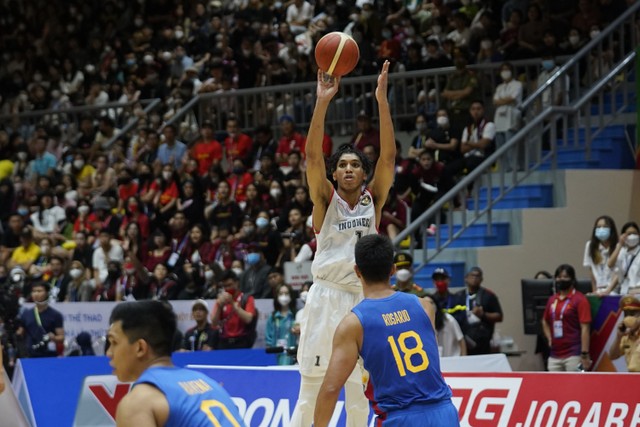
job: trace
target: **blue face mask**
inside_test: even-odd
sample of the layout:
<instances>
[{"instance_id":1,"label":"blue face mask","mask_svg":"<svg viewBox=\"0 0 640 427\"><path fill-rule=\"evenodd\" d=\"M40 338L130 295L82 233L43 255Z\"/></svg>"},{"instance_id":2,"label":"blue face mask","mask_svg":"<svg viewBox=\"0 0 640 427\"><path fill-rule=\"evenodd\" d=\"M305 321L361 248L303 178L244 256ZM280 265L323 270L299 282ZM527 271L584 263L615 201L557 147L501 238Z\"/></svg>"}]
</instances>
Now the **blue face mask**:
<instances>
[{"instance_id":1,"label":"blue face mask","mask_svg":"<svg viewBox=\"0 0 640 427\"><path fill-rule=\"evenodd\" d=\"M26 216L29 212L30 211L26 208L18 208L17 213L22 216Z\"/></svg>"},{"instance_id":2,"label":"blue face mask","mask_svg":"<svg viewBox=\"0 0 640 427\"><path fill-rule=\"evenodd\" d=\"M597 227L595 231L595 236L598 240L603 241L605 241L609 239L610 235L610 228L608 227Z\"/></svg>"},{"instance_id":3,"label":"blue face mask","mask_svg":"<svg viewBox=\"0 0 640 427\"><path fill-rule=\"evenodd\" d=\"M266 228L270 221L263 217L260 217L256 219L256 226L259 228Z\"/></svg>"},{"instance_id":4,"label":"blue face mask","mask_svg":"<svg viewBox=\"0 0 640 427\"><path fill-rule=\"evenodd\" d=\"M543 60L542 63L543 70L544 69L548 71L553 69L555 65L554 61L552 60Z\"/></svg>"},{"instance_id":5,"label":"blue face mask","mask_svg":"<svg viewBox=\"0 0 640 427\"><path fill-rule=\"evenodd\" d=\"M249 253L247 256L247 264L252 265L253 265L257 264L260 260L260 254L258 253Z\"/></svg>"}]
</instances>

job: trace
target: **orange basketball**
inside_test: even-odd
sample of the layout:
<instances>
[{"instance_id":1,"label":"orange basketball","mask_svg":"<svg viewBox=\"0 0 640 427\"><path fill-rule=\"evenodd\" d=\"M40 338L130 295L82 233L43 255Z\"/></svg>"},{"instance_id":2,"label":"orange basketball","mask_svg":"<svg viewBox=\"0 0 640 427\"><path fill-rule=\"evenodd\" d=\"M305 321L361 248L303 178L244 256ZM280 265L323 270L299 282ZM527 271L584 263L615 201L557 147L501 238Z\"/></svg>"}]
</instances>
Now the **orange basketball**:
<instances>
[{"instance_id":1,"label":"orange basketball","mask_svg":"<svg viewBox=\"0 0 640 427\"><path fill-rule=\"evenodd\" d=\"M341 77L351 72L357 64L359 59L359 49L357 44L351 36L341 32L331 32L322 37L318 42L315 49L315 57L318 67L323 71L335 77Z\"/></svg>"}]
</instances>

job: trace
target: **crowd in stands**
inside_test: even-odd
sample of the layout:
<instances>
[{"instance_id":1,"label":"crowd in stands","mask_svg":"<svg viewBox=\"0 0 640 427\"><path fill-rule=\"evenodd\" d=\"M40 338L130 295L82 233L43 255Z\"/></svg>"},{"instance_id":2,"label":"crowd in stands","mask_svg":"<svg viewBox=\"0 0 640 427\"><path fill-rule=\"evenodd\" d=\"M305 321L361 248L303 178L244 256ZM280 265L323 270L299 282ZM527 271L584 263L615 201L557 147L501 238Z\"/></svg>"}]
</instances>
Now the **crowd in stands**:
<instances>
[{"instance_id":1,"label":"crowd in stands","mask_svg":"<svg viewBox=\"0 0 640 427\"><path fill-rule=\"evenodd\" d=\"M515 107L523 95L508 61L501 66L502 83L495 91L492 120L479 99L477 77L467 67L468 63L494 62L574 53L627 6L624 0L564 2L487 1L375 2L370 0L340 1L236 2L108 1L99 6L85 2L70 2L64 8L39 0L30 2L1 2L0 15L5 32L0 36L3 58L0 64L0 114L139 101L156 97L163 100L163 113L146 117L139 104L130 111L142 121L130 135L118 135L127 118L116 111L99 117L84 115L72 131L56 121L27 127L8 121L0 126L0 280L36 280L50 283L52 301L116 301L151 298L170 300L220 297L222 277L238 282L238 289L257 298L275 298L293 292L281 283L284 262L312 260L315 244L304 162L305 135L289 114L278 116L279 129L265 124L249 131L231 114L223 130L204 120L193 138L185 139L179 128L162 123L195 94L315 80L313 45L327 31L342 30L353 35L360 47L361 58L354 75L375 74L382 59L392 59L395 72L456 66L441 95L445 104L416 111L416 137L408 153L399 153L396 181L382 216L381 231L393 237L451 187L459 175L475 167L520 126ZM362 114L351 142L375 162L379 151L378 132L367 114ZM334 142L326 134L322 151L330 159ZM517 168L518 159L510 159L504 167ZM547 74L557 65L542 63Z\"/></svg>"},{"instance_id":2,"label":"crowd in stands","mask_svg":"<svg viewBox=\"0 0 640 427\"><path fill-rule=\"evenodd\" d=\"M313 49L318 39L329 31L343 31L352 35L359 44L361 58L354 75L375 74L383 58L393 61L393 71L429 69L452 65L456 51L463 51L470 64L540 57L545 51L554 55L573 54L627 8L626 0L589 0L554 2L513 0L501 1L436 0L410 3L366 0L346 1L327 0L312 2L305 0L274 1L193 1L149 0L132 2L110 0L99 5L89 2L71 1L63 9L43 0L27 2L5 1L0 5L3 33L0 37L3 60L0 65L0 113L11 113L79 105L96 106L111 102L135 102L142 99L159 98L165 100L165 113L198 93L224 91L315 80Z\"/></svg>"}]
</instances>

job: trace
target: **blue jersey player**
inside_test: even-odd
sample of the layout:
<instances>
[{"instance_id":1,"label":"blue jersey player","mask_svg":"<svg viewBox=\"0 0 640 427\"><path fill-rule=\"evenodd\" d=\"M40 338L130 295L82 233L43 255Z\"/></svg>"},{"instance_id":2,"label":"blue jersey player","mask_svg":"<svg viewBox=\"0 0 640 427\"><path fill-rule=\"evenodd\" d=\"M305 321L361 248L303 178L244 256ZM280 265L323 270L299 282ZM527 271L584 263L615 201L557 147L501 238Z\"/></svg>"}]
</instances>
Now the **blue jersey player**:
<instances>
[{"instance_id":1,"label":"blue jersey player","mask_svg":"<svg viewBox=\"0 0 640 427\"><path fill-rule=\"evenodd\" d=\"M170 306L158 301L121 302L112 311L108 336L109 345L107 355L119 381L134 382L131 390L119 403L116 414L116 427L178 426L201 427L211 426L230 427L244 427L245 425L228 393L215 381L201 373L187 369L175 367L171 361L171 348L176 326L176 318Z\"/></svg>"},{"instance_id":2,"label":"blue jersey player","mask_svg":"<svg viewBox=\"0 0 640 427\"><path fill-rule=\"evenodd\" d=\"M364 300L354 307L351 313L344 318L335 332L331 359L317 399L314 418L314 427L324 427L329 424L341 389L357 362L359 355L363 358L365 367L369 372L372 403L378 415L377 427L426 427L459 426L458 413L451 400L451 390L442 377L433 323L434 307L428 300L419 298L414 295L396 292L390 287L389 278L396 271L393 262L393 245L385 235L368 235L362 237L355 246L355 271L363 285Z\"/></svg>"}]
</instances>

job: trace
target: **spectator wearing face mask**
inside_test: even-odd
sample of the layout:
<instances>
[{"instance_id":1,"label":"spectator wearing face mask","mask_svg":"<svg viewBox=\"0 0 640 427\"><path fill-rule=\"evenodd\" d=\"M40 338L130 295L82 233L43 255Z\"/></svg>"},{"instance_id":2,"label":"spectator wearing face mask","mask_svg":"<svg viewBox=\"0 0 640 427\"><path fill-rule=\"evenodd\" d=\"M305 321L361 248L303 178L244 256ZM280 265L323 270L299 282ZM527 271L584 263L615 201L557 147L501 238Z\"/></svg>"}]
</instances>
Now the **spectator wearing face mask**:
<instances>
[{"instance_id":1,"label":"spectator wearing face mask","mask_svg":"<svg viewBox=\"0 0 640 427\"><path fill-rule=\"evenodd\" d=\"M497 86L493 98L493 103L495 108L494 121L496 132L495 138L496 148L499 148L512 138L520 128L520 111L517 107L522 101L523 86L521 82L515 79L513 73L513 67L510 63L506 62L500 66L500 76L503 82ZM503 161L502 167L507 171L518 167L517 162L517 158L513 155L520 150L511 150L507 154Z\"/></svg>"},{"instance_id":2,"label":"spectator wearing face mask","mask_svg":"<svg viewBox=\"0 0 640 427\"><path fill-rule=\"evenodd\" d=\"M569 85L569 76L562 78L556 79L555 83L546 89L543 93L541 98L542 102L542 109L552 106L563 105L568 101L567 97ZM544 85L558 69L553 53L549 51L544 51L541 55L541 65L542 69L539 74L537 80L537 87Z\"/></svg>"},{"instance_id":3,"label":"spectator wearing face mask","mask_svg":"<svg viewBox=\"0 0 640 427\"><path fill-rule=\"evenodd\" d=\"M423 143L424 148L434 150L435 160L440 161L446 164L460 157L458 148L459 138L454 137L451 132L451 126L448 113L446 109L439 109L436 113L436 123L435 127L430 128L425 135L425 139ZM410 150L409 154L415 153Z\"/></svg>"},{"instance_id":4,"label":"spectator wearing face mask","mask_svg":"<svg viewBox=\"0 0 640 427\"><path fill-rule=\"evenodd\" d=\"M413 294L421 298L427 295L427 292L421 287L413 282L413 258L408 253L397 253L394 257L394 263L396 267L395 278L396 276L396 284L391 288L396 291Z\"/></svg>"},{"instance_id":5,"label":"spectator wearing face mask","mask_svg":"<svg viewBox=\"0 0 640 427\"><path fill-rule=\"evenodd\" d=\"M247 267L240 279L240 290L244 293L259 299L264 298L270 298L272 294L268 281L268 276L272 268L266 261L262 251L257 244L253 243L248 246L246 260Z\"/></svg>"},{"instance_id":6,"label":"spectator wearing face mask","mask_svg":"<svg viewBox=\"0 0 640 427\"><path fill-rule=\"evenodd\" d=\"M276 265L283 247L283 242L281 234L271 224L269 213L266 211L261 211L258 215L255 221L255 230L254 241L263 251L267 264L274 266Z\"/></svg>"},{"instance_id":7,"label":"spectator wearing face mask","mask_svg":"<svg viewBox=\"0 0 640 427\"><path fill-rule=\"evenodd\" d=\"M265 335L265 343L267 347L282 347L284 351L278 355L278 365L290 365L294 363L294 359L285 350L295 346L297 340L296 336L293 332L294 328L296 311L296 302L294 297L292 288L286 284L282 284L275 289L276 293L273 298L274 304L274 310L267 320Z\"/></svg>"},{"instance_id":8,"label":"spectator wearing face mask","mask_svg":"<svg viewBox=\"0 0 640 427\"><path fill-rule=\"evenodd\" d=\"M612 268L609 268L608 261L618 242L618 235L616 226L614 220L608 216L604 215L597 218L594 224L590 238L587 242L585 248L583 266L588 269L592 284L592 292L597 295L605 295L613 279L616 278L614 288L617 283L617 279Z\"/></svg>"},{"instance_id":9,"label":"spectator wearing face mask","mask_svg":"<svg viewBox=\"0 0 640 427\"><path fill-rule=\"evenodd\" d=\"M451 277L449 273L445 268L440 267L435 269L432 275L432 280L435 290L432 297L437 304L447 313L454 317L461 328L465 327L467 322L466 311L466 306L462 304L459 304L457 296L456 296L449 291Z\"/></svg>"},{"instance_id":10,"label":"spectator wearing face mask","mask_svg":"<svg viewBox=\"0 0 640 427\"><path fill-rule=\"evenodd\" d=\"M640 255L640 229L636 222L631 221L623 225L621 229L621 233L617 244L609 259L608 264L609 268L614 268L617 278L619 284L619 288L615 288L621 295L630 294L640 294ZM615 287L610 285L609 290Z\"/></svg>"},{"instance_id":11,"label":"spectator wearing face mask","mask_svg":"<svg viewBox=\"0 0 640 427\"><path fill-rule=\"evenodd\" d=\"M590 337L591 311L590 304L584 295L575 289L576 282L575 269L566 263L557 268L554 277L554 281L557 292L548 299L543 317L542 326L543 332L550 346L550 356L548 360L548 370L574 372L582 368L588 370L592 364L589 353Z\"/></svg>"},{"instance_id":12,"label":"spectator wearing face mask","mask_svg":"<svg viewBox=\"0 0 640 427\"><path fill-rule=\"evenodd\" d=\"M569 31L565 42L561 43L561 47L563 48L563 54L572 55L576 53L586 44L587 40L583 38L580 32L577 28L571 28Z\"/></svg>"},{"instance_id":13,"label":"spectator wearing face mask","mask_svg":"<svg viewBox=\"0 0 640 427\"><path fill-rule=\"evenodd\" d=\"M67 302L81 302L90 301L93 293L93 286L88 278L87 271L81 261L77 260L73 260L70 265L68 274L70 279L64 301Z\"/></svg>"}]
</instances>

